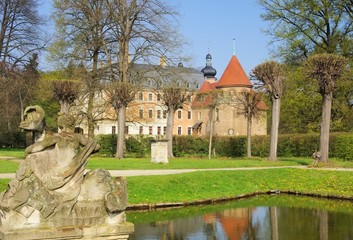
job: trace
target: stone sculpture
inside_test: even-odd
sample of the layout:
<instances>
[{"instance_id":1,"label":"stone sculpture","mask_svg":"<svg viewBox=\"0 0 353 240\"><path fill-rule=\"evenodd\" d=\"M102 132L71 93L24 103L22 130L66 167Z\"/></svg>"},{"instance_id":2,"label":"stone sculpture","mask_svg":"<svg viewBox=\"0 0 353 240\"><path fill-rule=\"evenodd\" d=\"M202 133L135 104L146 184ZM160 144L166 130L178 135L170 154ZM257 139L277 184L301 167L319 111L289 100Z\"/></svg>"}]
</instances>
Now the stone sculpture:
<instances>
[{"instance_id":1,"label":"stone sculpture","mask_svg":"<svg viewBox=\"0 0 353 240\"><path fill-rule=\"evenodd\" d=\"M127 206L127 186L124 178L112 178L109 172L105 170L96 170L85 173L85 169L89 156L99 150L100 146L93 140L81 134L74 133L75 119L71 115L63 114L58 118L59 133L45 133L33 144L25 150L26 156L16 173L16 177L10 181L8 189L0 194L0 239L19 239L17 235L21 234L23 240L26 236L35 234L37 239L46 239L87 237L91 238L113 235L126 235L133 231L133 225L125 221L125 215L123 211ZM19 126L27 130L36 131L36 136L41 135L45 125L44 118L44 112L38 105L26 109L25 119ZM66 227L71 228L69 232ZM62 231L63 227L67 231ZM56 236L51 233L56 232Z\"/></svg>"}]
</instances>

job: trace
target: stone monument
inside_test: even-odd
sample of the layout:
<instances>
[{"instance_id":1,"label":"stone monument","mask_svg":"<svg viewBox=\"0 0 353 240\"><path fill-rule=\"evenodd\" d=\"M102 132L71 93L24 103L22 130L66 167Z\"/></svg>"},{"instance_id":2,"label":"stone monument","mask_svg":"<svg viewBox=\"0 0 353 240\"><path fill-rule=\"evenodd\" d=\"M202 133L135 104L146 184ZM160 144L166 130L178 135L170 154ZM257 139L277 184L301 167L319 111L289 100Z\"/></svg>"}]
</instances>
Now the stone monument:
<instances>
[{"instance_id":1,"label":"stone monument","mask_svg":"<svg viewBox=\"0 0 353 240\"><path fill-rule=\"evenodd\" d=\"M75 118L68 114L62 114L58 119L59 133L44 133L43 129L45 125L43 109L37 105L25 109L25 117L20 127L29 131L35 131L34 135L37 141L25 150L26 157L16 173L15 178L11 180L6 191L0 193L0 239L127 239L134 228L132 223L126 222L124 211L128 204L127 195L127 185L124 178L113 178L107 170L91 170L85 174L85 169L89 156L101 149L96 141L81 134L74 134Z\"/></svg>"},{"instance_id":2,"label":"stone monument","mask_svg":"<svg viewBox=\"0 0 353 240\"><path fill-rule=\"evenodd\" d=\"M168 140L164 139L156 139L151 141L151 162L154 163L161 163L165 164L169 163L168 158Z\"/></svg>"}]
</instances>

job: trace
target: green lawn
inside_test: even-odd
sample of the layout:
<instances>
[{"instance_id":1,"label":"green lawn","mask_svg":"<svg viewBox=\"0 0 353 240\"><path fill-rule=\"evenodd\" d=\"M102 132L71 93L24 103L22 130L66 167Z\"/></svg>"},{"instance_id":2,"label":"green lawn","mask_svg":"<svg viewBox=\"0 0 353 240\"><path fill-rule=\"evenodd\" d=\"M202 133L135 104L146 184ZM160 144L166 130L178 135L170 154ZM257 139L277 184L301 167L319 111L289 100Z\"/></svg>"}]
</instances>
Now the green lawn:
<instances>
[{"instance_id":1,"label":"green lawn","mask_svg":"<svg viewBox=\"0 0 353 240\"><path fill-rule=\"evenodd\" d=\"M128 177L129 202L133 204L142 203L181 202L188 202L203 199L210 199L224 197L229 197L258 191L281 190L296 191L306 193L324 195L332 195L349 197L353 197L353 190L350 183L353 181L353 172L347 172L329 171L310 169L270 169L268 170L233 171L197 172L173 175L161 176L150 176Z\"/></svg>"},{"instance_id":2,"label":"green lawn","mask_svg":"<svg viewBox=\"0 0 353 240\"><path fill-rule=\"evenodd\" d=\"M221 171L197 172L171 175L127 177L128 184L129 204L148 203L177 202L191 202L197 200L222 198L260 191L278 190L285 191L295 191L303 193L322 195L331 195L349 197L353 197L353 190L350 183L353 182L353 172L331 171L312 169L269 169L265 170L231 171ZM0 179L0 191L4 190L9 179Z\"/></svg>"}]
</instances>

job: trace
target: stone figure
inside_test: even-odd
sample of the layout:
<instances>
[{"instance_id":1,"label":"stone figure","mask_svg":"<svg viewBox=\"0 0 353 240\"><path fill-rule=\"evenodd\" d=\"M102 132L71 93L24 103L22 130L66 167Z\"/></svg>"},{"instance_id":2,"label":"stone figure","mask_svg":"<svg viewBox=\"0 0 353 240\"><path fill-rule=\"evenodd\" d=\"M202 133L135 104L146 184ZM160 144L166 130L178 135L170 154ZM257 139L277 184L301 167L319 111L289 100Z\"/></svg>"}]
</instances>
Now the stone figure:
<instances>
[{"instance_id":1,"label":"stone figure","mask_svg":"<svg viewBox=\"0 0 353 240\"><path fill-rule=\"evenodd\" d=\"M58 119L59 133L47 133L36 142L28 147L25 151L26 156L16 173L16 177L10 181L8 189L0 194L0 231L10 231L18 229L26 229L47 227L84 226L107 224L118 224L125 221L125 215L123 211L127 206L127 190L125 178L112 178L109 172L105 170L88 171L85 175L85 167L91 154L97 152L100 148L96 141L81 134L74 133L75 117L63 113ZM41 132L44 127L44 112L40 107L36 106L31 108L26 112L25 119L20 126L27 130ZM129 226L129 232L134 227Z\"/></svg>"}]
</instances>

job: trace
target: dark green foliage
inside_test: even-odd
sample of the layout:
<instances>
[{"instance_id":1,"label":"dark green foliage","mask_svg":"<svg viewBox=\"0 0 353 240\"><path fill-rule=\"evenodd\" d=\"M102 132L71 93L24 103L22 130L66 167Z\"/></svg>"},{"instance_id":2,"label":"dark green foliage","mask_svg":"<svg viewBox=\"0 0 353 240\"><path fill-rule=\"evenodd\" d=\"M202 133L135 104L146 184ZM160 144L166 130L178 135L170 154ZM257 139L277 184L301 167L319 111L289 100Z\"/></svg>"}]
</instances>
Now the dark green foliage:
<instances>
[{"instance_id":1,"label":"dark green foliage","mask_svg":"<svg viewBox=\"0 0 353 240\"><path fill-rule=\"evenodd\" d=\"M117 135L113 134L108 134L110 135L97 135L96 138L101 147L101 148L97 154L101 155L102 156L114 156L116 151L116 143Z\"/></svg>"},{"instance_id":2,"label":"dark green foliage","mask_svg":"<svg viewBox=\"0 0 353 240\"><path fill-rule=\"evenodd\" d=\"M174 156L178 157L188 155L207 155L208 153L208 140L205 138L196 137L190 136L174 136L173 139L173 152Z\"/></svg>"},{"instance_id":3,"label":"dark green foliage","mask_svg":"<svg viewBox=\"0 0 353 240\"><path fill-rule=\"evenodd\" d=\"M254 156L267 157L269 154L269 150L270 136L266 136L253 136L252 139L252 155ZM281 142L279 139L279 143ZM279 137L280 139L280 136Z\"/></svg>"},{"instance_id":4,"label":"dark green foliage","mask_svg":"<svg viewBox=\"0 0 353 240\"><path fill-rule=\"evenodd\" d=\"M135 157L139 158L146 157L146 155L150 154L151 144L151 139L153 139L154 138L147 137L141 136L143 135L139 135L137 136L128 136L125 140L125 144L126 148L125 155L129 157ZM115 156L116 151L116 147L117 135L113 134L108 134L110 135L100 135L96 136L97 140L101 147L100 152L99 150L98 155L105 156L111 156L109 157Z\"/></svg>"},{"instance_id":5,"label":"dark green foliage","mask_svg":"<svg viewBox=\"0 0 353 240\"><path fill-rule=\"evenodd\" d=\"M333 133L335 134L331 134L330 141L330 152L329 150L330 157L340 158L340 159L353 161L353 134L351 133Z\"/></svg>"},{"instance_id":6,"label":"dark green foliage","mask_svg":"<svg viewBox=\"0 0 353 240\"><path fill-rule=\"evenodd\" d=\"M214 146L216 154L221 156L234 157L241 157L246 155L246 138L245 136L242 136L238 137L214 137Z\"/></svg>"},{"instance_id":7,"label":"dark green foliage","mask_svg":"<svg viewBox=\"0 0 353 240\"><path fill-rule=\"evenodd\" d=\"M26 137L25 132L17 131L15 132L1 132L0 135L0 147L5 148L22 148L26 147Z\"/></svg>"},{"instance_id":8,"label":"dark green foliage","mask_svg":"<svg viewBox=\"0 0 353 240\"><path fill-rule=\"evenodd\" d=\"M150 154L151 150L151 140L155 139L151 137L145 137L142 135L138 135L136 136L128 136L125 140L126 147L126 151L125 156L132 157L137 157L139 158L146 157L146 155Z\"/></svg>"}]
</instances>

